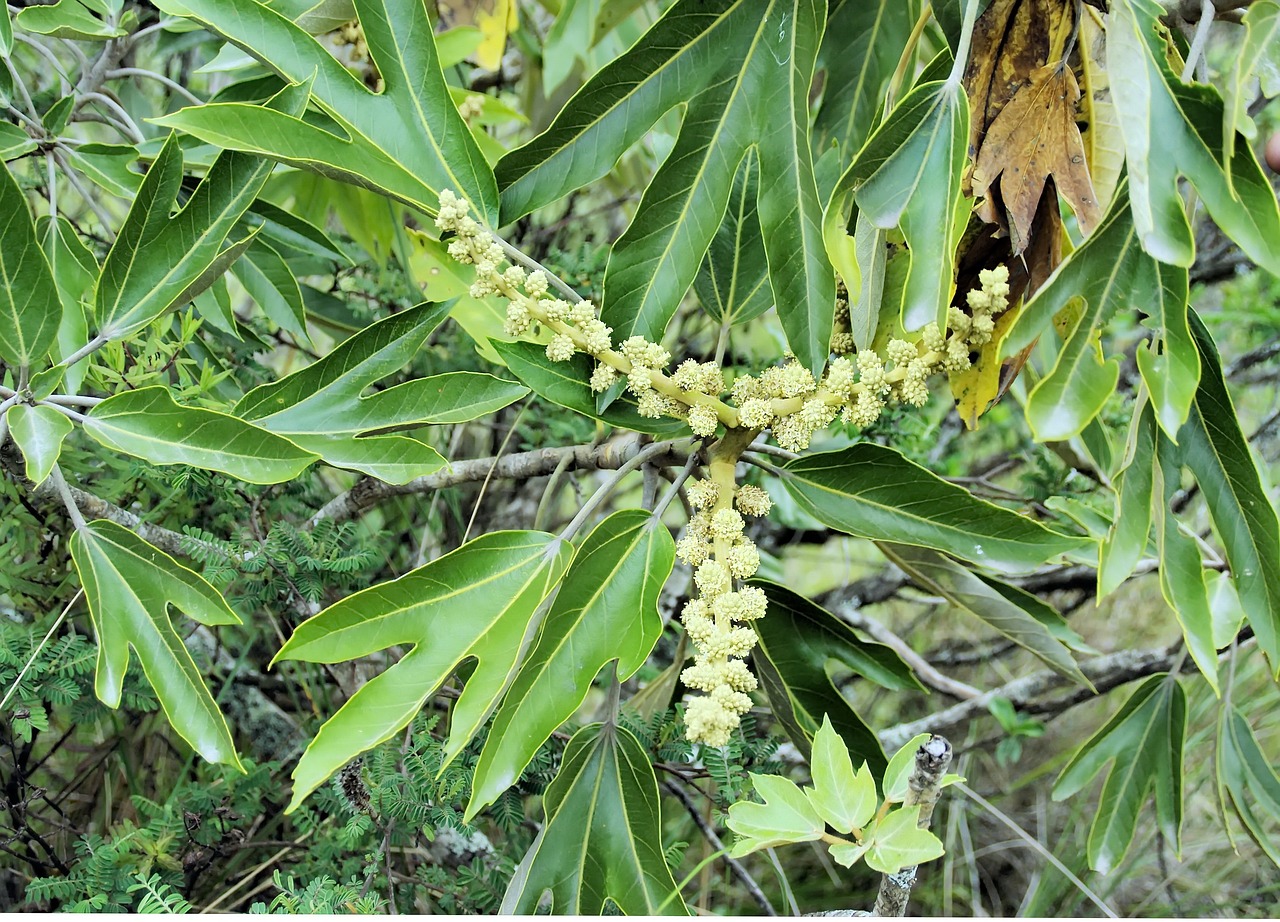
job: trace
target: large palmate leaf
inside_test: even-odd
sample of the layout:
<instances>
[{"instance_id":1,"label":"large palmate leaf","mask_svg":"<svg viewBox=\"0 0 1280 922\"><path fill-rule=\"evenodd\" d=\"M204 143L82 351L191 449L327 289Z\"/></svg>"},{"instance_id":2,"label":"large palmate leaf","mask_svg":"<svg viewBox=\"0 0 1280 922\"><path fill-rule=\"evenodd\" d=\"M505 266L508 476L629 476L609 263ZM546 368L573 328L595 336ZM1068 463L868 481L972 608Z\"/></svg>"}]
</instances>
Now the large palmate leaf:
<instances>
[{"instance_id":1,"label":"large palmate leaf","mask_svg":"<svg viewBox=\"0 0 1280 922\"><path fill-rule=\"evenodd\" d=\"M1162 261L1189 268L1194 260L1194 238L1177 180L1182 175L1194 186L1211 216L1251 259L1273 273L1280 273L1280 214L1275 195L1248 144L1235 144L1228 155L1223 141L1224 103L1216 88L1205 84L1184 84L1170 66L1167 45L1159 20L1166 11L1154 0L1116 0L1109 13L1106 45L1107 65L1125 147L1133 215L1139 241L1146 251Z\"/></svg>"},{"instance_id":2,"label":"large palmate leaf","mask_svg":"<svg viewBox=\"0 0 1280 922\"><path fill-rule=\"evenodd\" d=\"M864 760L878 776L888 762L874 732L837 688L831 671L838 666L891 690L922 689L912 672L889 647L862 640L847 624L806 598L778 584L756 580L768 597L768 616L753 624L761 640L752 655L757 673L773 707L798 749L808 754L810 742L826 714L856 760Z\"/></svg>"},{"instance_id":3,"label":"large palmate leaf","mask_svg":"<svg viewBox=\"0 0 1280 922\"><path fill-rule=\"evenodd\" d=\"M450 735L445 747L446 764L458 754L492 712L515 669L541 603L563 575L572 552L571 546L552 535L529 531L506 531L487 534L401 577L360 591L301 623L274 659L330 663L356 659L396 645L413 645L399 661L361 687L320 729L293 772L294 790L288 811L292 810L344 763L393 736L406 726L445 679L467 658L479 660L453 710Z\"/></svg>"},{"instance_id":4,"label":"large palmate leaf","mask_svg":"<svg viewBox=\"0 0 1280 922\"><path fill-rule=\"evenodd\" d=\"M1225 818L1228 802L1250 836L1267 857L1280 867L1280 844L1268 827L1268 817L1272 825L1280 818L1280 781L1273 766L1276 762L1263 752L1249 723L1236 707L1224 707L1219 716L1216 756L1217 795ZM1224 824L1234 847L1231 825Z\"/></svg>"},{"instance_id":5,"label":"large palmate leaf","mask_svg":"<svg viewBox=\"0 0 1280 922\"><path fill-rule=\"evenodd\" d=\"M440 190L448 188L470 200L488 223L497 224L497 192L491 172L472 135L453 104L440 69L431 22L423 3L359 0L354 4L371 54L386 89L375 94L307 32L276 11L252 0L163 0L158 5L166 12L190 17L257 57L264 65L293 83L308 83L313 99L347 136L341 137L291 114L272 112L248 103L228 102L187 108L157 121L222 147L255 153L383 193L434 214Z\"/></svg>"},{"instance_id":6,"label":"large palmate leaf","mask_svg":"<svg viewBox=\"0 0 1280 922\"><path fill-rule=\"evenodd\" d=\"M1053 367L1028 396L1026 414L1037 440L1062 440L1079 434L1098 413L1118 382L1119 360L1102 358L1098 339L1102 328L1117 313L1148 313L1148 325L1156 327L1162 346L1160 354L1143 349L1139 365L1156 402L1157 417L1167 434L1175 434L1186 415L1199 362L1186 329L1187 276L1184 269L1163 265L1143 251L1127 205L1126 184L1122 183L1102 224L1079 249L1073 252L1024 306L1000 348L1007 359L1036 341L1063 309L1077 297L1085 304Z\"/></svg>"},{"instance_id":7,"label":"large palmate leaf","mask_svg":"<svg viewBox=\"0 0 1280 922\"><path fill-rule=\"evenodd\" d=\"M33 484L39 485L48 477L60 454L63 441L74 427L66 415L49 406L33 406L19 403L0 415L0 422L6 423L15 443L22 453L27 477Z\"/></svg>"},{"instance_id":8,"label":"large palmate leaf","mask_svg":"<svg viewBox=\"0 0 1280 922\"><path fill-rule=\"evenodd\" d=\"M537 642L524 661L495 715L474 774L472 797L465 812L468 819L514 783L544 741L580 707L596 675L609 660L618 660L618 680L629 678L642 665L662 632L662 621L657 609L658 596L674 565L675 545L668 528L648 512L626 509L609 516L588 535L577 552L541 628Z\"/></svg>"},{"instance_id":9,"label":"large palmate leaf","mask_svg":"<svg viewBox=\"0 0 1280 922\"><path fill-rule=\"evenodd\" d=\"M786 463L783 483L802 509L829 527L855 536L932 548L978 564L999 569L1027 570L1088 543L1085 539L1059 534L1026 517L977 498L963 488L947 482L889 448L871 443L860 443L841 450L811 454Z\"/></svg>"},{"instance_id":10,"label":"large palmate leaf","mask_svg":"<svg viewBox=\"0 0 1280 922\"><path fill-rule=\"evenodd\" d=\"M533 914L548 891L551 896L551 913L599 916L610 900L626 915L688 914L664 857L659 791L647 751L628 731L611 724L593 724L575 733L566 749L560 770L544 795L545 822L507 887L500 913Z\"/></svg>"},{"instance_id":11,"label":"large palmate leaf","mask_svg":"<svg viewBox=\"0 0 1280 922\"><path fill-rule=\"evenodd\" d=\"M30 365L44 357L56 336L62 311L57 290L48 261L39 244L25 197L6 165L0 162L0 359L15 366Z\"/></svg>"},{"instance_id":12,"label":"large palmate leaf","mask_svg":"<svg viewBox=\"0 0 1280 922\"><path fill-rule=\"evenodd\" d=\"M158 385L116 394L93 407L83 424L86 432L106 447L158 464L183 464L220 472L251 483L281 483L292 479L317 459L316 455L283 437L234 416L207 409L178 405L167 387Z\"/></svg>"},{"instance_id":13,"label":"large palmate leaf","mask_svg":"<svg viewBox=\"0 0 1280 922\"><path fill-rule=\"evenodd\" d=\"M750 148L757 152L759 172L758 210L773 297L791 348L804 365L819 374L827 358L834 311L834 281L823 252L820 231L821 214L809 145L808 95L827 5L810 0L681 0L629 51L596 74L564 108L543 135L501 160L497 169L504 224L598 177L665 112L681 102L687 106L674 148L654 177L632 222L614 249L605 275L603 317L622 340L634 334L658 340L694 279L727 210L736 169Z\"/></svg>"},{"instance_id":14,"label":"large palmate leaf","mask_svg":"<svg viewBox=\"0 0 1280 922\"><path fill-rule=\"evenodd\" d=\"M850 291L860 289L860 271L854 255L854 240L846 234L848 202L852 197L860 213L879 229L901 228L910 253L902 300L902 323L910 331L935 321L944 329L946 313L954 289L955 253L965 226L965 202L959 182L969 136L969 110L966 96L957 74L954 79L924 83L911 90L870 138L837 184L822 221L826 248Z\"/></svg>"},{"instance_id":15,"label":"large palmate leaf","mask_svg":"<svg viewBox=\"0 0 1280 922\"><path fill-rule=\"evenodd\" d=\"M134 649L172 727L206 760L240 767L228 725L172 621L170 606L203 625L240 624L240 620L221 596L206 580L118 524L99 519L76 531L70 541L71 554L85 592L98 643L95 689L98 698L110 707L119 707L130 647Z\"/></svg>"},{"instance_id":16,"label":"large palmate leaf","mask_svg":"<svg viewBox=\"0 0 1280 922\"><path fill-rule=\"evenodd\" d=\"M734 831L736 839L731 853L732 857L742 857L754 851L779 845L819 840L825 831L824 820L818 809L794 782L784 777L751 773L749 777L764 803L745 802L733 805L727 825Z\"/></svg>"},{"instance_id":17,"label":"large palmate leaf","mask_svg":"<svg viewBox=\"0 0 1280 922\"><path fill-rule=\"evenodd\" d=\"M323 359L280 380L257 387L238 402L232 412L314 451L332 465L355 468L392 483L402 483L443 467L444 459L431 447L406 436L378 434L358 439L362 434L434 424L464 422L500 409L529 392L526 387L482 373L454 372L413 380L364 396L364 392L381 379L399 370L418 352L434 328L448 315L448 304L425 304L378 321L342 343Z\"/></svg>"},{"instance_id":18,"label":"large palmate leaf","mask_svg":"<svg viewBox=\"0 0 1280 922\"><path fill-rule=\"evenodd\" d=\"M227 238L262 188L274 165L250 154L226 151L218 155L206 176L176 216L170 214L183 179L183 157L175 134L170 135L139 187L129 214L103 265L96 292L98 334L108 339L120 339L143 327L170 308L190 300L214 282L250 246L252 234L227 244ZM281 91L261 111L285 115L302 111L306 103L306 91L295 86Z\"/></svg>"},{"instance_id":19,"label":"large palmate leaf","mask_svg":"<svg viewBox=\"0 0 1280 922\"><path fill-rule=\"evenodd\" d=\"M882 542L878 545L883 553L923 588L936 593L981 619L1001 634L1034 654L1056 672L1086 687L1093 687L1083 674L1066 646L1039 620L995 590L975 574L944 555L930 549Z\"/></svg>"},{"instance_id":20,"label":"large palmate leaf","mask_svg":"<svg viewBox=\"0 0 1280 922\"><path fill-rule=\"evenodd\" d=\"M1144 681L1112 719L1081 747L1053 786L1053 799L1062 800L1077 792L1114 759L1114 764L1106 781L1089 834L1087 852L1090 867L1105 875L1122 860L1133 838L1141 808L1154 787L1158 827L1179 852L1183 801L1182 762L1187 720L1185 692L1174 675L1155 675Z\"/></svg>"},{"instance_id":21,"label":"large palmate leaf","mask_svg":"<svg viewBox=\"0 0 1280 922\"><path fill-rule=\"evenodd\" d=\"M1178 435L1182 462L1191 470L1202 490L1213 525L1223 545L1238 594L1261 649L1266 653L1274 672L1280 673L1280 524L1265 481L1257 466L1228 392L1215 345L1199 318L1191 313L1191 328L1204 370L1190 416Z\"/></svg>"},{"instance_id":22,"label":"large palmate leaf","mask_svg":"<svg viewBox=\"0 0 1280 922\"><path fill-rule=\"evenodd\" d=\"M547 400L618 428L647 433L668 438L688 432L688 427L683 422L669 417L653 418L641 416L634 397L626 393L602 411L597 409L596 395L591 391L588 382L591 376L591 359L580 353L567 362L553 362L546 357L545 348L532 343L492 341L492 344L513 374Z\"/></svg>"}]
</instances>

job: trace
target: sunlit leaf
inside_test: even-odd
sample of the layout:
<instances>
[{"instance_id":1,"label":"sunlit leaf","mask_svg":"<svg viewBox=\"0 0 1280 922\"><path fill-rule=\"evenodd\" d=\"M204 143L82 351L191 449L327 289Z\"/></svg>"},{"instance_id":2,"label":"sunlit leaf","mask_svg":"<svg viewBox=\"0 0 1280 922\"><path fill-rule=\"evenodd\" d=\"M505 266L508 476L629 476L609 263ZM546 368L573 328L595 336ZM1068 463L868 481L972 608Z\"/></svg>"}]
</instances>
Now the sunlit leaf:
<instances>
[{"instance_id":1,"label":"sunlit leaf","mask_svg":"<svg viewBox=\"0 0 1280 922\"><path fill-rule=\"evenodd\" d=\"M41 484L50 474L60 455L63 442L74 426L67 416L48 406L32 406L25 404L19 404L10 408L3 417L16 444L23 456L27 478L35 485Z\"/></svg>"},{"instance_id":2,"label":"sunlit leaf","mask_svg":"<svg viewBox=\"0 0 1280 922\"><path fill-rule=\"evenodd\" d=\"M198 575L118 524L99 519L76 531L70 539L71 554L86 595L98 643L95 689L98 698L111 708L119 707L132 646L171 726L205 759L240 767L228 725L170 617L171 606L206 626L241 623L219 593Z\"/></svg>"},{"instance_id":3,"label":"sunlit leaf","mask_svg":"<svg viewBox=\"0 0 1280 922\"><path fill-rule=\"evenodd\" d=\"M401 731L446 678L470 657L479 660L452 712L451 731L445 747L446 763L457 755L492 712L517 665L526 637L541 604L567 568L572 547L554 536L540 532L502 531L485 535L398 578L367 588L331 606L299 625L274 659L332 663L360 658L396 645L413 645L400 660L362 686L318 731L293 773L294 786L289 813L343 764Z\"/></svg>"},{"instance_id":4,"label":"sunlit leaf","mask_svg":"<svg viewBox=\"0 0 1280 922\"><path fill-rule=\"evenodd\" d=\"M819 839L824 831L824 821L806 795L794 782L779 776L750 773L751 782L765 803L741 802L731 805L726 825L735 833L736 839L730 853L732 857L741 857L754 851L779 845Z\"/></svg>"},{"instance_id":5,"label":"sunlit leaf","mask_svg":"<svg viewBox=\"0 0 1280 922\"><path fill-rule=\"evenodd\" d=\"M940 857L944 852L943 844L931 831L918 827L920 806L899 808L888 814L868 832L869 844L864 859L868 867L883 874L895 874L906 867L920 864Z\"/></svg>"},{"instance_id":6,"label":"sunlit leaf","mask_svg":"<svg viewBox=\"0 0 1280 922\"><path fill-rule=\"evenodd\" d=\"M929 733L921 733L906 742L891 757L883 774L883 787L886 800L893 802L902 802L908 793L910 776L914 769L917 750L929 740Z\"/></svg>"},{"instance_id":7,"label":"sunlit leaf","mask_svg":"<svg viewBox=\"0 0 1280 922\"><path fill-rule=\"evenodd\" d=\"M611 660L618 660L618 680L628 679L643 664L663 630L657 607L658 597L675 561L675 544L667 527L643 510L623 510L605 519L584 539L547 614L534 647L523 662L495 715L475 770L472 797L467 808L468 819L513 784L539 748L581 705L601 668Z\"/></svg>"},{"instance_id":8,"label":"sunlit leaf","mask_svg":"<svg viewBox=\"0 0 1280 922\"><path fill-rule=\"evenodd\" d=\"M822 724L814 737L810 761L813 786L804 792L825 823L843 834L847 834L866 825L875 812L878 803L875 779L865 761L855 775L848 749L832 725L828 716L824 715Z\"/></svg>"},{"instance_id":9,"label":"sunlit leaf","mask_svg":"<svg viewBox=\"0 0 1280 922\"><path fill-rule=\"evenodd\" d=\"M533 914L548 891L551 895L551 913L599 916L609 900L626 915L688 914L663 855L659 791L648 753L627 730L612 725L592 724L577 732L568 744L559 772L544 794L545 822L511 879L499 912L506 914Z\"/></svg>"}]
</instances>

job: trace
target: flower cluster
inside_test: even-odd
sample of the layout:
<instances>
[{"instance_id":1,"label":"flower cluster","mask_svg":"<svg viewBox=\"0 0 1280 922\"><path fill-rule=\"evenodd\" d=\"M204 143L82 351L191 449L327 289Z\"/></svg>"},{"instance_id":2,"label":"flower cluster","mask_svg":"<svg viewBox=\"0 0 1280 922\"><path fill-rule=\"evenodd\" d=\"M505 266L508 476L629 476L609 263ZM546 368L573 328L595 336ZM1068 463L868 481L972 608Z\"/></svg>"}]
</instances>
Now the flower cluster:
<instances>
[{"instance_id":1,"label":"flower cluster","mask_svg":"<svg viewBox=\"0 0 1280 922\"><path fill-rule=\"evenodd\" d=\"M687 686L706 693L689 699L685 717L689 741L724 746L752 703L748 693L758 686L744 659L759 639L748 624L765 614L766 599L762 589L735 585L735 581L748 579L760 566L759 552L744 532L744 515L767 516L772 504L765 490L748 484L729 489L715 480L694 481L688 488L689 503L697 510L677 548L678 557L695 568L694 580L699 595L685 604L681 620L696 650L694 664L683 671L682 679Z\"/></svg>"}]
</instances>

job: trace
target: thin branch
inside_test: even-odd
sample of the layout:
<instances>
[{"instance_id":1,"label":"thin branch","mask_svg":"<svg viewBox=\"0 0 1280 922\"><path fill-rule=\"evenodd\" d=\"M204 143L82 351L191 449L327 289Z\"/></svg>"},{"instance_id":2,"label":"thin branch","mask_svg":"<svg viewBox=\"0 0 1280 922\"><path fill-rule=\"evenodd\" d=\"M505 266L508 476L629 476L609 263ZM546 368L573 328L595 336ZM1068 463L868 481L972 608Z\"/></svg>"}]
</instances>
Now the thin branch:
<instances>
[{"instance_id":1,"label":"thin branch","mask_svg":"<svg viewBox=\"0 0 1280 922\"><path fill-rule=\"evenodd\" d=\"M86 529L86 522L74 499L58 465L54 464L46 481L63 501L74 526L78 530Z\"/></svg>"},{"instance_id":2,"label":"thin branch","mask_svg":"<svg viewBox=\"0 0 1280 922\"><path fill-rule=\"evenodd\" d=\"M37 658L49 640L61 625L70 609L80 599L84 592L82 587L67 603L40 643L34 648L28 660L24 665L6 694L0 702L1 711L19 687L25 675Z\"/></svg>"},{"instance_id":3,"label":"thin branch","mask_svg":"<svg viewBox=\"0 0 1280 922\"><path fill-rule=\"evenodd\" d=\"M137 67L121 67L108 71L105 75L107 79L114 79L132 76L156 81L184 97L195 105L203 105L205 102L180 84L157 72Z\"/></svg>"},{"instance_id":4,"label":"thin branch","mask_svg":"<svg viewBox=\"0 0 1280 922\"><path fill-rule=\"evenodd\" d=\"M371 478L359 481L348 491L328 502L309 520L312 526L325 519L341 522L356 518L380 502L391 497L427 493L461 484L482 481L491 476L500 479L525 479L552 474L566 454L571 455L570 468L577 470L615 470L643 449L638 436L596 445L584 445L542 449L494 458L485 458L456 462L444 470L415 479L405 484L391 484ZM650 463L669 465L684 464L692 447L692 439L676 439L656 444L664 446L664 455L650 456Z\"/></svg>"},{"instance_id":5,"label":"thin branch","mask_svg":"<svg viewBox=\"0 0 1280 922\"><path fill-rule=\"evenodd\" d=\"M709 843L714 851L722 851L726 848L718 835L702 815L697 806L681 786L669 780L665 780L661 783L667 791L680 801L699 830ZM725 851L723 858L726 864L734 875L743 885L752 898L767 916L778 916L777 912L759 886L742 865Z\"/></svg>"},{"instance_id":6,"label":"thin branch","mask_svg":"<svg viewBox=\"0 0 1280 922\"><path fill-rule=\"evenodd\" d=\"M914 651L908 643L880 622L864 615L855 608L846 607L837 614L847 623L869 635L874 639L895 651L904 662L928 685L938 691L959 699L971 699L979 697L982 693L979 689L943 674L919 654Z\"/></svg>"},{"instance_id":7,"label":"thin branch","mask_svg":"<svg viewBox=\"0 0 1280 922\"><path fill-rule=\"evenodd\" d=\"M953 757L952 745L944 737L933 735L915 753L914 767L908 782L908 790L903 803L904 808L919 806L917 828L928 829L941 791L940 783ZM916 879L918 865L910 865L893 874L883 874L873 912L875 916L896 917L905 916L910 893Z\"/></svg>"}]
</instances>

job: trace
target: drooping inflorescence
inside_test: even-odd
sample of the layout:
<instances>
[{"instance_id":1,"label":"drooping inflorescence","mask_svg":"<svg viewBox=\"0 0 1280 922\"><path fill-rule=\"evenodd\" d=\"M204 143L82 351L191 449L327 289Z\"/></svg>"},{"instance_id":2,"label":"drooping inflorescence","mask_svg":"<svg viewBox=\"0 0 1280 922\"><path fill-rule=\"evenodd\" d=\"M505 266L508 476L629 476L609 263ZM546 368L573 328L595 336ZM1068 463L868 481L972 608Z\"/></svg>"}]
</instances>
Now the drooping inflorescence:
<instances>
[{"instance_id":1,"label":"drooping inflorescence","mask_svg":"<svg viewBox=\"0 0 1280 922\"><path fill-rule=\"evenodd\" d=\"M927 381L933 374L962 372L970 367L970 354L991 341L997 316L1008 307L1008 270L1003 266L980 272L981 289L967 293L969 312L950 307L945 331L931 322L914 342L892 338L881 353L867 349L854 353L852 337L844 332L833 345L836 354L819 380L793 357L756 375L740 375L731 384L727 403L724 371L715 363L687 359L668 375L671 354L660 345L635 335L617 345L590 300L569 301L552 295L546 273L509 264L502 244L468 214L468 204L448 190L441 192L437 228L455 233L448 252L458 261L476 266L472 296L500 295L508 300L505 329L509 335L524 336L538 326L552 334L545 353L550 361L569 361L582 352L594 359L590 388L601 393L623 378L642 416L683 418L696 436L712 440L722 426L751 435L768 429L782 449L801 451L838 416L847 424L861 429L874 424L891 403L922 407L929 395ZM695 512L677 546L677 556L694 569L696 596L687 603L680 618L695 648L694 664L681 673L685 685L705 693L686 702L686 724L690 741L724 746L750 705L757 682L744 661L759 639L750 624L766 612L764 591L741 583L756 573L760 563L758 550L745 533L745 516L767 516L772 502L762 488L737 484L733 458L711 463L712 477L691 483L686 493ZM844 299L836 308L849 312Z\"/></svg>"}]
</instances>

